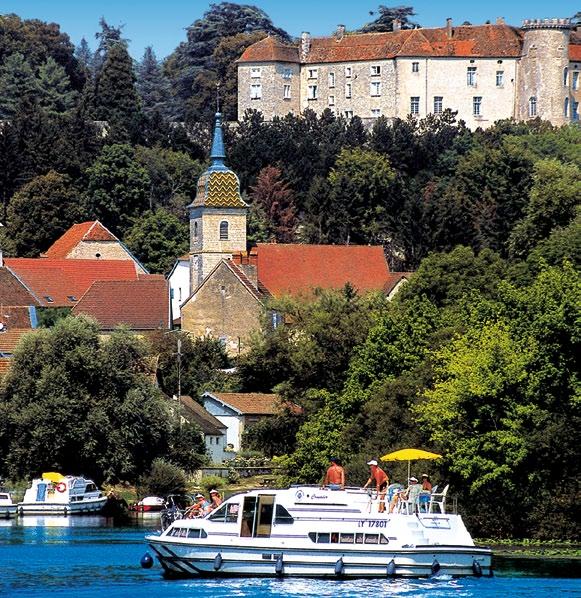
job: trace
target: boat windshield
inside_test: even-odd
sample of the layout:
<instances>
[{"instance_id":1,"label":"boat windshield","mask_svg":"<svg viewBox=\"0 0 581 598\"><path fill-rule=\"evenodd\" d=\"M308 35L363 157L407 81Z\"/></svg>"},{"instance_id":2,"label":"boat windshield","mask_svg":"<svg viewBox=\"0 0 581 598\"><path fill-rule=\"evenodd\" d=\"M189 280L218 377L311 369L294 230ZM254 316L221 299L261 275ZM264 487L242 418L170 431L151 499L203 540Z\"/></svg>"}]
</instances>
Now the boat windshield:
<instances>
[{"instance_id":1,"label":"boat windshield","mask_svg":"<svg viewBox=\"0 0 581 598\"><path fill-rule=\"evenodd\" d=\"M239 503L226 503L213 512L208 518L209 520L217 522L230 523L237 523L238 515L240 507Z\"/></svg>"}]
</instances>

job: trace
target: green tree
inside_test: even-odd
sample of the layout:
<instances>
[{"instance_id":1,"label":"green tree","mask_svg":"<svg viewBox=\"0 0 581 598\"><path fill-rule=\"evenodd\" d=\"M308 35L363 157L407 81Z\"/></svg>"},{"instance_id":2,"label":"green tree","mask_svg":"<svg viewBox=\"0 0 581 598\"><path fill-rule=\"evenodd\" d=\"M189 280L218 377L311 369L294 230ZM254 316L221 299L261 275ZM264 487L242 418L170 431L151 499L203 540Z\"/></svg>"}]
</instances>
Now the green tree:
<instances>
[{"instance_id":1,"label":"green tree","mask_svg":"<svg viewBox=\"0 0 581 598\"><path fill-rule=\"evenodd\" d=\"M148 197L150 185L150 180L146 170L135 160L135 152L131 146L120 144L106 145L91 167L87 169L87 182L86 201L88 211L117 233L127 230L132 223L132 219L143 213L148 207Z\"/></svg>"},{"instance_id":2,"label":"green tree","mask_svg":"<svg viewBox=\"0 0 581 598\"><path fill-rule=\"evenodd\" d=\"M69 111L74 107L77 94L70 86L70 81L63 67L58 64L55 60L49 57L46 62L40 66L38 73L39 103L48 113L61 113Z\"/></svg>"},{"instance_id":3,"label":"green tree","mask_svg":"<svg viewBox=\"0 0 581 598\"><path fill-rule=\"evenodd\" d=\"M377 18L373 21L363 26L358 32L361 33L374 33L394 30L393 20L399 20L399 26L403 29L412 29L418 27L417 23L410 21L410 17L416 16L413 7L405 6L390 7L383 5L379 5ZM374 11L370 11L370 15L375 15Z\"/></svg>"},{"instance_id":4,"label":"green tree","mask_svg":"<svg viewBox=\"0 0 581 598\"><path fill-rule=\"evenodd\" d=\"M188 226L162 208L158 208L155 212L151 211L146 212L136 218L132 226L128 230L124 237L124 241L130 249L150 272L163 273L168 273L176 259L187 251L189 246L188 233Z\"/></svg>"},{"instance_id":5,"label":"green tree","mask_svg":"<svg viewBox=\"0 0 581 598\"><path fill-rule=\"evenodd\" d=\"M78 191L73 185L69 177L50 170L46 175L38 176L25 185L13 196L8 209L8 234L15 244L15 248L19 256L37 256L44 251L73 224L83 220L83 211L80 204Z\"/></svg>"},{"instance_id":6,"label":"green tree","mask_svg":"<svg viewBox=\"0 0 581 598\"><path fill-rule=\"evenodd\" d=\"M22 99L31 99L35 97L38 92L38 84L35 78L32 68L22 54L16 53L8 56L3 63L0 64L0 118L5 119L13 118Z\"/></svg>"},{"instance_id":7,"label":"green tree","mask_svg":"<svg viewBox=\"0 0 581 598\"><path fill-rule=\"evenodd\" d=\"M164 74L160 65L151 46L148 46L145 50L143 57L137 68L137 75L136 88L141 100L144 114L149 116L156 111L167 116L171 114L171 104L170 87L169 82Z\"/></svg>"}]
</instances>

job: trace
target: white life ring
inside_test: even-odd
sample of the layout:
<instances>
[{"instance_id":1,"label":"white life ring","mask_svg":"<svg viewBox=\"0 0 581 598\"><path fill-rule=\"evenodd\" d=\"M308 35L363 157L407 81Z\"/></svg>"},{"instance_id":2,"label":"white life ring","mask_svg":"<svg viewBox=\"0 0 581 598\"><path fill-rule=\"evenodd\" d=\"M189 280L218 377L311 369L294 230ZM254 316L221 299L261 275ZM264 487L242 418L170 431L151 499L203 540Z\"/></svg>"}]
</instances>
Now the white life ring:
<instances>
[{"instance_id":1,"label":"white life ring","mask_svg":"<svg viewBox=\"0 0 581 598\"><path fill-rule=\"evenodd\" d=\"M66 484L63 482L59 482L56 486L56 490L61 493L64 493L66 490Z\"/></svg>"}]
</instances>

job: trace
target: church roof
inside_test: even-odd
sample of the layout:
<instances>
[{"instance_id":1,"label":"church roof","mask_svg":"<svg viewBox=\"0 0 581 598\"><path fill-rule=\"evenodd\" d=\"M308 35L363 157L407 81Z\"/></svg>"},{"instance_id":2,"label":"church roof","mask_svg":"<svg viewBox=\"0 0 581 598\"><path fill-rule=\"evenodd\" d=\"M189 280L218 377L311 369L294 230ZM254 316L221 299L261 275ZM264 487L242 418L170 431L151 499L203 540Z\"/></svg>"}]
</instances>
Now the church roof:
<instances>
[{"instance_id":1,"label":"church roof","mask_svg":"<svg viewBox=\"0 0 581 598\"><path fill-rule=\"evenodd\" d=\"M196 196L190 207L235 208L246 208L247 204L242 199L240 192L240 183L236 174L224 164L226 156L222 128L222 117L221 113L216 113L212 147L210 155L212 165L199 177Z\"/></svg>"},{"instance_id":2,"label":"church roof","mask_svg":"<svg viewBox=\"0 0 581 598\"><path fill-rule=\"evenodd\" d=\"M120 240L97 220L93 221L89 221L73 225L58 239L49 248L41 257L54 258L66 258L73 249L82 241L108 241L117 242Z\"/></svg>"}]
</instances>

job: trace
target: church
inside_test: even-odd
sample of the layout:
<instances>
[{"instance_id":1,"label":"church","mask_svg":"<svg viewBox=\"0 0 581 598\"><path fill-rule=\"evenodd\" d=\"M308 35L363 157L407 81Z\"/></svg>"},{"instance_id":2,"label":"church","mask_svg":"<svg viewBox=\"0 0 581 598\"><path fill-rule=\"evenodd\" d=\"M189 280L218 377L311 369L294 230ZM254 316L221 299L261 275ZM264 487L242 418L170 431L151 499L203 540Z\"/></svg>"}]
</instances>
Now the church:
<instances>
[{"instance_id":1,"label":"church","mask_svg":"<svg viewBox=\"0 0 581 598\"><path fill-rule=\"evenodd\" d=\"M222 128L222 114L216 113L210 167L200 177L195 198L189 206L190 232L190 252L177 263L188 266L187 294L183 292L184 281L178 267L170 275L170 284L173 298L178 292L187 297L179 305L180 324L183 330L200 337L219 338L231 355L238 355L247 350L251 333L260 329L270 299L286 295L310 297L315 289L341 289L348 283L360 292L381 291L390 296L409 278L409 273L390 273L382 246L278 244L266 243L247 248L247 205L242 198L238 176L227 167ZM273 323L278 324L277 314L272 313Z\"/></svg>"}]
</instances>

